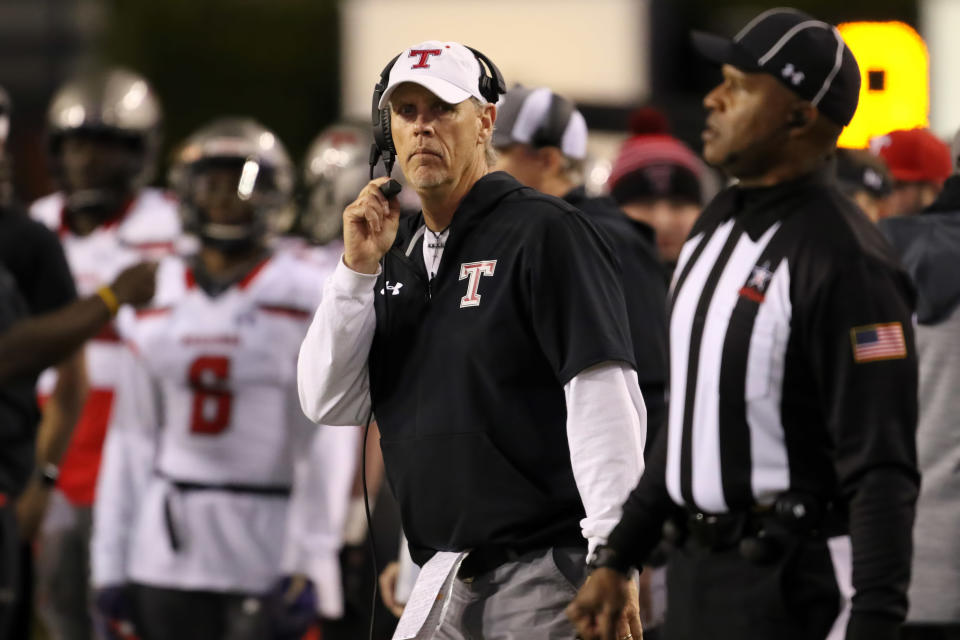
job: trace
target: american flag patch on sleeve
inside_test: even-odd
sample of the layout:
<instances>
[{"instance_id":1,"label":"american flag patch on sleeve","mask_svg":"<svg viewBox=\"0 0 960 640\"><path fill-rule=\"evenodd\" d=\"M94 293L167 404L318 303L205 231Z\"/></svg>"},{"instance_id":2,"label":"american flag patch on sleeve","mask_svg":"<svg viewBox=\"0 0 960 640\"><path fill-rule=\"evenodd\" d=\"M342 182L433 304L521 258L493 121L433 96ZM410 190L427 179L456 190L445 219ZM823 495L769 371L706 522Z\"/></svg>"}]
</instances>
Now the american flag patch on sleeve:
<instances>
[{"instance_id":1,"label":"american flag patch on sleeve","mask_svg":"<svg viewBox=\"0 0 960 640\"><path fill-rule=\"evenodd\" d=\"M860 326L851 329L851 338L854 358L857 363L863 363L882 360L906 358L907 352L902 325L898 322Z\"/></svg>"}]
</instances>

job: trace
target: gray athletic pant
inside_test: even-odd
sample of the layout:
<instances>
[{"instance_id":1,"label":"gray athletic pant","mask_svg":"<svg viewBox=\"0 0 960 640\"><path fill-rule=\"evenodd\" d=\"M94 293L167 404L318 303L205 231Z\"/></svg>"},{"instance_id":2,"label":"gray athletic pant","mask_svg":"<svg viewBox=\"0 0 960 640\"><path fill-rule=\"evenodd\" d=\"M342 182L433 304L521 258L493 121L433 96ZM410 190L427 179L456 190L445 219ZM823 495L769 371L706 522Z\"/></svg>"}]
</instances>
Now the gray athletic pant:
<instances>
[{"instance_id":1,"label":"gray athletic pant","mask_svg":"<svg viewBox=\"0 0 960 640\"><path fill-rule=\"evenodd\" d=\"M56 640L91 640L95 637L91 613L89 551L92 523L92 508L72 505L62 495L57 497L58 503L48 511L48 517L55 507L64 518L62 523L51 527L47 522L41 532L39 552L36 559L36 600L41 618L47 626L51 637Z\"/></svg>"},{"instance_id":2,"label":"gray athletic pant","mask_svg":"<svg viewBox=\"0 0 960 640\"><path fill-rule=\"evenodd\" d=\"M417 640L574 640L575 631L563 612L586 578L585 549L564 547L534 551L469 581L455 578L452 593L439 627L435 629L440 608L436 606Z\"/></svg>"}]
</instances>

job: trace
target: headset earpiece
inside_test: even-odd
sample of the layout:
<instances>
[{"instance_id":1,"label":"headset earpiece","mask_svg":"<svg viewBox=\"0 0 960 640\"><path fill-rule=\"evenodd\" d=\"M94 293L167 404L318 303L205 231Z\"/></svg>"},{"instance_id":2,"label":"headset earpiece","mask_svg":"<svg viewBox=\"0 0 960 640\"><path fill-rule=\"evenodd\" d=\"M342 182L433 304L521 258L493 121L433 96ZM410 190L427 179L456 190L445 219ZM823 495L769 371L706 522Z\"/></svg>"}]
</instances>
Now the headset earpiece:
<instances>
[{"instance_id":1,"label":"headset earpiece","mask_svg":"<svg viewBox=\"0 0 960 640\"><path fill-rule=\"evenodd\" d=\"M490 103L495 103L499 101L500 95L506 93L507 89L505 80L502 74L495 64L485 55L481 52L471 47L465 47L473 53L480 63L481 71L481 75L479 81L479 90L481 95ZM483 69L485 65L487 72Z\"/></svg>"},{"instance_id":2,"label":"headset earpiece","mask_svg":"<svg viewBox=\"0 0 960 640\"><path fill-rule=\"evenodd\" d=\"M372 99L372 108L371 115L374 143L375 149L371 149L370 162L370 172L372 180L375 165L382 157L387 175L391 175L396 156L392 135L389 108L381 109L378 104L389 83L389 75L394 65L401 56L397 55L387 64L381 72L379 81L375 86Z\"/></svg>"},{"instance_id":3,"label":"headset earpiece","mask_svg":"<svg viewBox=\"0 0 960 640\"><path fill-rule=\"evenodd\" d=\"M787 123L787 128L801 128L809 124L809 120L805 112L800 109L794 109Z\"/></svg>"}]
</instances>

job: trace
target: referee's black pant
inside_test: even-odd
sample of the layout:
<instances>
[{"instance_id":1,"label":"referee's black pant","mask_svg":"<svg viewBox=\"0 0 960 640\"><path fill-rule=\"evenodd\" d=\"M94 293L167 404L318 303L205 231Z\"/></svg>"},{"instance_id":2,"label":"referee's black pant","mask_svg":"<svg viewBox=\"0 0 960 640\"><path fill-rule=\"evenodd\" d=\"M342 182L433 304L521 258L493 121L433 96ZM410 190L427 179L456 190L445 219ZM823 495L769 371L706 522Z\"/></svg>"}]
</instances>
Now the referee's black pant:
<instances>
[{"instance_id":1,"label":"referee's black pant","mask_svg":"<svg viewBox=\"0 0 960 640\"><path fill-rule=\"evenodd\" d=\"M704 548L695 540L688 540L670 554L667 572L667 616L663 635L670 640L744 640L826 640L835 626L842 627L836 637L843 638L845 626L838 618L844 609L844 602L830 549L826 540L806 537L791 537L781 541L780 550L762 561L747 559L738 545L717 549Z\"/></svg>"}]
</instances>

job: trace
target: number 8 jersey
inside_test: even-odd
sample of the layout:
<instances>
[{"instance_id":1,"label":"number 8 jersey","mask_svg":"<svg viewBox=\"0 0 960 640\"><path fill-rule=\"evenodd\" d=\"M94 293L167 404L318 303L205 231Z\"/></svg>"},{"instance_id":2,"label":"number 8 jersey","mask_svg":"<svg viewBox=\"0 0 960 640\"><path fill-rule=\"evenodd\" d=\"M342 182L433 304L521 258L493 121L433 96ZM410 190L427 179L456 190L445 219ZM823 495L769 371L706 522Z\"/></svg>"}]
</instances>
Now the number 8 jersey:
<instances>
[{"instance_id":1,"label":"number 8 jersey","mask_svg":"<svg viewBox=\"0 0 960 640\"><path fill-rule=\"evenodd\" d=\"M177 257L160 263L154 306L138 312L123 310L117 326L130 347L123 362L95 503L92 568L94 587L132 582L174 589L263 593L280 574L304 573L316 582L321 613L336 618L342 607L337 559L359 444L358 428L315 427L301 414L296 387L296 361L299 347L320 295L325 272L288 254L277 254L254 267L243 279L214 297L198 285L188 264Z\"/></svg>"}]
</instances>

